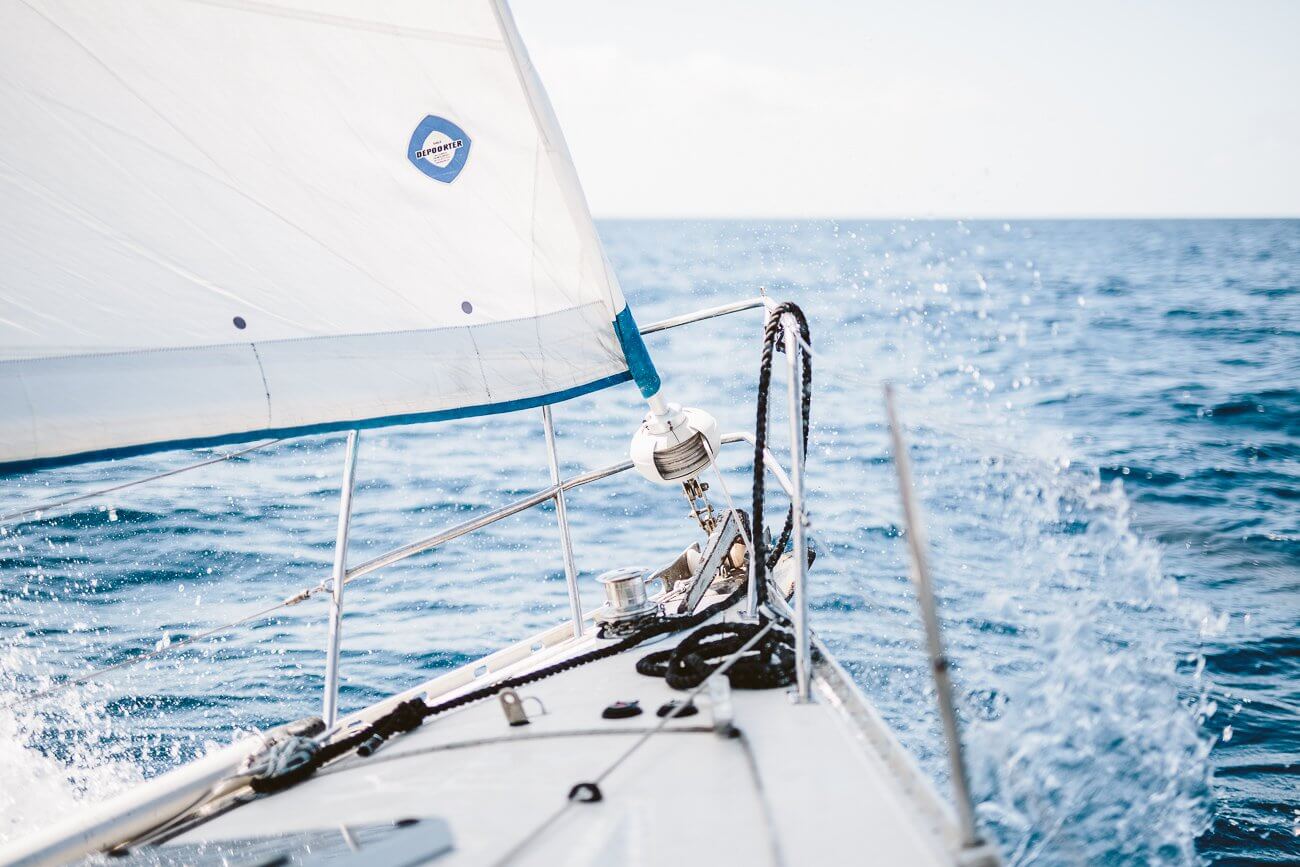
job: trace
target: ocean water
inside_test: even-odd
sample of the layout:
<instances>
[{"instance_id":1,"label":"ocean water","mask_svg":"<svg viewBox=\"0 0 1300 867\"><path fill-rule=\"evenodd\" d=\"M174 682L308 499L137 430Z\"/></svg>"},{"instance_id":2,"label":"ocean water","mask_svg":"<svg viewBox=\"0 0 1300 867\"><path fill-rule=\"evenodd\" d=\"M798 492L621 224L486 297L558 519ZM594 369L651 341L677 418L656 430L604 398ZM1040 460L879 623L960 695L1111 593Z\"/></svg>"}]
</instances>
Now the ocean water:
<instances>
[{"instance_id":1,"label":"ocean water","mask_svg":"<svg viewBox=\"0 0 1300 867\"><path fill-rule=\"evenodd\" d=\"M814 624L941 787L947 784L882 420L881 381L897 382L928 525L981 821L1010 864L1287 864L1300 860L1300 331L1300 221L760 222L603 222L608 251L641 322L755 294L799 301L811 318L816 357L808 483L819 558L812 575ZM320 711L326 603L319 597L220 637L31 703L20 697L85 670L126 660L265 606L328 576L344 438L325 436L274 445L250 455L0 527L0 839L12 838L254 729ZM350 584L344 630L342 705L354 709L561 620L567 607L553 511L542 508ZM538 410L478 420L362 433L352 534L354 563L548 483ZM594 574L614 566L663 563L696 537L680 494L625 474L573 493L570 510L588 607L598 602ZM728 430L752 429L760 317L750 312L649 337L671 398L710 409ZM557 406L561 457L568 473L620 460L642 409L631 385ZM187 452L3 478L0 513L185 464L197 456ZM727 486L738 499L749 497L744 449L726 452Z\"/></svg>"}]
</instances>

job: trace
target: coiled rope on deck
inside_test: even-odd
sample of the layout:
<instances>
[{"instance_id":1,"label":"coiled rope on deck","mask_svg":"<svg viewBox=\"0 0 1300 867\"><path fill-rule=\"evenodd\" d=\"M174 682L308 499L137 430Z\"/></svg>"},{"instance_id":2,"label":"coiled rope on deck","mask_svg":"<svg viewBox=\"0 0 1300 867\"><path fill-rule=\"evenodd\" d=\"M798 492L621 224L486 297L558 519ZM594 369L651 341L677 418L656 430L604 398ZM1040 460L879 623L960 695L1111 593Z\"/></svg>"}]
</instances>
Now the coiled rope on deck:
<instances>
[{"instance_id":1,"label":"coiled rope on deck","mask_svg":"<svg viewBox=\"0 0 1300 867\"><path fill-rule=\"evenodd\" d=\"M637 672L647 676L663 677L670 688L677 690L691 689L703 682L723 663L747 645L765 626L761 623L720 623L702 626L684 639L673 649L647 654L635 663ZM795 655L792 636L783 630L772 629L761 639L737 658L725 673L733 688L754 690L777 688L790 685L795 681Z\"/></svg>"}]
</instances>

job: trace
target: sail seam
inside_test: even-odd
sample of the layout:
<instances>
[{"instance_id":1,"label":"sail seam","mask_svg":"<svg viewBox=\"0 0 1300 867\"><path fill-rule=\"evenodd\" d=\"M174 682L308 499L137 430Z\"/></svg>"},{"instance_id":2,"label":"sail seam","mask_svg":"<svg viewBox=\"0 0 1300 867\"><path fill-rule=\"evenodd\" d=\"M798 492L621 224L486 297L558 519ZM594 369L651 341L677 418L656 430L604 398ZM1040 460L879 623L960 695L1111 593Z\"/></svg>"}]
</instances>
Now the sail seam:
<instances>
[{"instance_id":1,"label":"sail seam","mask_svg":"<svg viewBox=\"0 0 1300 867\"><path fill-rule=\"evenodd\" d=\"M474 349L475 358L476 358L483 383L484 390L489 400L492 401L492 395L491 388L488 382L486 369L483 363L483 358L473 331L473 327L467 327L466 330Z\"/></svg>"},{"instance_id":2,"label":"sail seam","mask_svg":"<svg viewBox=\"0 0 1300 867\"><path fill-rule=\"evenodd\" d=\"M235 11L301 21L353 30L366 31L386 35L450 43L470 47L499 50L506 47L496 40L422 28L289 8L252 0L188 0L193 4L211 6Z\"/></svg>"},{"instance_id":3,"label":"sail seam","mask_svg":"<svg viewBox=\"0 0 1300 867\"><path fill-rule=\"evenodd\" d=\"M177 126L151 102L138 91L119 73L66 28L27 0L22 0L22 4L56 30L101 68L139 102L144 107L178 135L189 145L211 163L214 168L224 173L226 169L193 138Z\"/></svg>"},{"instance_id":4,"label":"sail seam","mask_svg":"<svg viewBox=\"0 0 1300 867\"><path fill-rule=\"evenodd\" d=\"M399 329L383 331L320 335L308 335L270 340L258 341L264 345L282 345L305 341L321 341L424 334L434 334L465 329L484 329L496 326L549 318L558 318L577 311L595 307L604 310L606 305L599 300L534 316L524 316L496 320L472 326L448 325L425 329ZM102 358L168 352L180 352L237 347L249 344L241 341L227 343L180 346L148 347L46 356L38 355L0 359L0 365L89 358Z\"/></svg>"},{"instance_id":5,"label":"sail seam","mask_svg":"<svg viewBox=\"0 0 1300 867\"><path fill-rule=\"evenodd\" d=\"M194 163L173 157L144 139L88 114L80 109L41 94L31 93L28 97L56 122L62 122L47 108L46 103L77 113L85 120L101 126L168 160L172 163L241 197L362 276L376 287L412 306L389 286L356 262L349 258L283 213L231 181ZM285 321L284 317L270 312L168 259L115 231L92 213L64 196L57 194L31 177L14 175L7 179L14 185L59 209L89 229L95 231L132 252L146 257L196 286L233 300ZM118 167L124 174L131 175L119 162ZM135 94L126 83L127 91Z\"/></svg>"},{"instance_id":6,"label":"sail seam","mask_svg":"<svg viewBox=\"0 0 1300 867\"><path fill-rule=\"evenodd\" d=\"M540 172L539 165L541 158L540 142L534 141L533 178L529 227L530 235L529 241L531 251L530 262L530 279L533 291L533 309L537 310L538 304L537 277L538 259L538 249L536 238L538 179ZM545 359L546 353L542 338L540 322L534 320L534 329L540 358ZM543 387L549 387L546 378L546 366L543 362L539 369Z\"/></svg>"},{"instance_id":7,"label":"sail seam","mask_svg":"<svg viewBox=\"0 0 1300 867\"><path fill-rule=\"evenodd\" d=\"M263 386L266 400L267 410L267 423L269 427L273 422L273 418L271 397L268 382L263 364L255 343L250 343L249 345L253 352L256 361Z\"/></svg>"}]
</instances>

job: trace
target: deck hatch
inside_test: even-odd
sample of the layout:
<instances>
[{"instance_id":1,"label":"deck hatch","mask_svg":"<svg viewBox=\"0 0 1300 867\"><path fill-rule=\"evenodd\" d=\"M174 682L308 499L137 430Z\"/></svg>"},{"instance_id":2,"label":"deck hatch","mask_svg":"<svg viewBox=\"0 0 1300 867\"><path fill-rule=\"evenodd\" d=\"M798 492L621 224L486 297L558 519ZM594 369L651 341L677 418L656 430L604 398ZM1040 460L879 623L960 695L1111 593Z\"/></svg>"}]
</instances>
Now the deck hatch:
<instances>
[{"instance_id":1,"label":"deck hatch","mask_svg":"<svg viewBox=\"0 0 1300 867\"><path fill-rule=\"evenodd\" d=\"M194 843L147 845L132 850L123 857L108 857L102 854L93 855L80 862L86 865L110 864L125 867L158 867L183 864L195 867L267 867L283 865L346 867L365 864L384 864L393 867L423 864L454 849L451 832L445 820L435 817L404 819L394 823L373 824Z\"/></svg>"}]
</instances>

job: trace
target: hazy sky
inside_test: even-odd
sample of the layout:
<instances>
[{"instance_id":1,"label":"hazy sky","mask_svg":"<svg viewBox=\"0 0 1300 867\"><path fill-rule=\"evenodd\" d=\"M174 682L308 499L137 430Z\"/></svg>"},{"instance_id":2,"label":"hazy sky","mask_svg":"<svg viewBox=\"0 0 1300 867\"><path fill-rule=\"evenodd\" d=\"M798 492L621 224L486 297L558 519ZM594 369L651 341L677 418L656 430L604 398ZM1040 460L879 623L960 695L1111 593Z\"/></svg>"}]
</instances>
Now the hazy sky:
<instances>
[{"instance_id":1,"label":"hazy sky","mask_svg":"<svg viewBox=\"0 0 1300 867\"><path fill-rule=\"evenodd\" d=\"M830 2L826 0L655 0L511 0L517 21L563 125L596 216L1300 216L1300 2L1153 0L1142 2Z\"/></svg>"}]
</instances>

